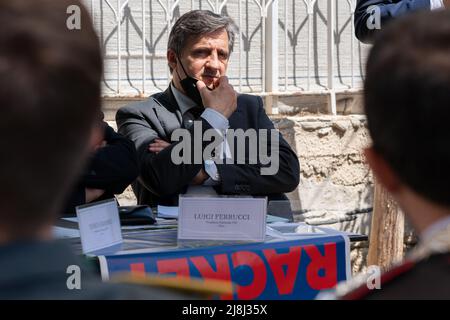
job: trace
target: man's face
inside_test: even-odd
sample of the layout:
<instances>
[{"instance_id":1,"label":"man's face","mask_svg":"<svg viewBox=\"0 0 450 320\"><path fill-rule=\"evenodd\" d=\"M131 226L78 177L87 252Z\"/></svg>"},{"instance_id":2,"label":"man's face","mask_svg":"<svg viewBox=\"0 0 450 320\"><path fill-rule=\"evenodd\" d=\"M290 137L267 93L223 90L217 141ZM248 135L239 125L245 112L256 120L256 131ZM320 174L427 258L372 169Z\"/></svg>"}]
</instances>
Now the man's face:
<instances>
[{"instance_id":1,"label":"man's face","mask_svg":"<svg viewBox=\"0 0 450 320\"><path fill-rule=\"evenodd\" d=\"M181 54L180 58L186 72L190 76L204 82L209 88L213 88L218 85L219 76L225 76L227 68L229 55L228 42L228 36L225 28L212 33L197 37L191 37L188 41ZM179 81L187 77L177 60L169 52L169 62L173 68L177 68L173 73L176 88L181 89Z\"/></svg>"}]
</instances>

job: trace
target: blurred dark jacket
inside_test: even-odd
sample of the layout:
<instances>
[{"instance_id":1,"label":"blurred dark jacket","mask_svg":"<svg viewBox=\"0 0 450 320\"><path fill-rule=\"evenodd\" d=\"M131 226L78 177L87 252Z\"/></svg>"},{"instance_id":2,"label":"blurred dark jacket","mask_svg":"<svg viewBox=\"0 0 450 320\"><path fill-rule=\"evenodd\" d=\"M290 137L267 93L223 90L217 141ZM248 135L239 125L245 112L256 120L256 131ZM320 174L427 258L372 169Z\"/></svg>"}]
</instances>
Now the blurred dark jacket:
<instances>
[{"instance_id":1,"label":"blurred dark jacket","mask_svg":"<svg viewBox=\"0 0 450 320\"><path fill-rule=\"evenodd\" d=\"M145 286L107 283L102 282L98 272L79 257L73 254L70 247L60 240L48 242L22 242L0 247L0 300L19 299L31 300L54 299L64 300L81 299L92 300L141 299L186 299L187 295L159 288L153 288ZM71 266L80 266L80 289L69 289L68 283L73 284L77 282L72 279L68 279L76 273L67 269Z\"/></svg>"},{"instance_id":2,"label":"blurred dark jacket","mask_svg":"<svg viewBox=\"0 0 450 320\"><path fill-rule=\"evenodd\" d=\"M99 198L94 201L98 201L113 198L115 194L121 194L138 176L139 170L136 150L133 143L125 137L118 133L105 122L103 122L104 130L104 139L106 142L106 146L100 148L91 156L87 168L68 199L63 214L75 214L75 207L86 203L85 194L85 188L91 188L105 190L104 194Z\"/></svg>"},{"instance_id":3,"label":"blurred dark jacket","mask_svg":"<svg viewBox=\"0 0 450 320\"><path fill-rule=\"evenodd\" d=\"M420 10L430 10L430 0L358 0L354 14L355 34L359 40L365 43L371 43L375 34L380 30L376 29L372 29L368 28L367 23L372 14L368 9L372 6L376 5L380 10L380 17L381 27L382 27L391 20L412 12Z\"/></svg>"}]
</instances>

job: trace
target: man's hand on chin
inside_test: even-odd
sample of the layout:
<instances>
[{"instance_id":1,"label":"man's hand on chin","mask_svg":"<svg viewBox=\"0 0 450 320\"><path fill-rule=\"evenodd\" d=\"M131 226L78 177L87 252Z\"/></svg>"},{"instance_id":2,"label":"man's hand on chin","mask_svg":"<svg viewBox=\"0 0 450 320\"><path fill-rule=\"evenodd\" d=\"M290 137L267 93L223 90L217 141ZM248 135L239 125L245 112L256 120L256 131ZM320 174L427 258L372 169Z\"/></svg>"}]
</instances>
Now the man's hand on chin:
<instances>
[{"instance_id":1,"label":"man's hand on chin","mask_svg":"<svg viewBox=\"0 0 450 320\"><path fill-rule=\"evenodd\" d=\"M206 85L203 81L197 81L197 87L201 95L204 104L206 108L210 108L215 110L221 114L228 119L233 113L237 107L237 94L232 85L228 83L228 78L225 76L220 77L218 86L213 90L209 90Z\"/></svg>"}]
</instances>

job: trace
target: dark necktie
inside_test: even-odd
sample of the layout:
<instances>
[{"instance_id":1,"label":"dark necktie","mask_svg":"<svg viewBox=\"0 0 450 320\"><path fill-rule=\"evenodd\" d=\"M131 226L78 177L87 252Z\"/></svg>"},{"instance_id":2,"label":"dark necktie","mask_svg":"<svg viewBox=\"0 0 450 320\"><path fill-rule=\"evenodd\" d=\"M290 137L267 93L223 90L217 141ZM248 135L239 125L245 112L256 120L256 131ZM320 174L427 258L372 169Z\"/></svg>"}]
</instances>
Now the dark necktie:
<instances>
[{"instance_id":1,"label":"dark necktie","mask_svg":"<svg viewBox=\"0 0 450 320\"><path fill-rule=\"evenodd\" d=\"M183 124L182 124L184 128L188 129L193 125L193 121L198 119L204 110L204 108L198 107L194 107L185 112L182 118Z\"/></svg>"}]
</instances>

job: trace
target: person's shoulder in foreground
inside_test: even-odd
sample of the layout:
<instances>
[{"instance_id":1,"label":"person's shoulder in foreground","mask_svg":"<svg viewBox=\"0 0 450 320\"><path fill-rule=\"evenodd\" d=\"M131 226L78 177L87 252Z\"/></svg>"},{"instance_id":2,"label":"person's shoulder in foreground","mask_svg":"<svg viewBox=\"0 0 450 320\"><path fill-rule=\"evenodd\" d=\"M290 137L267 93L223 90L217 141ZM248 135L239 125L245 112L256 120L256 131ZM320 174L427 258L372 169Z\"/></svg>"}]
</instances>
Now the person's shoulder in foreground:
<instances>
[{"instance_id":1,"label":"person's shoulder in foreground","mask_svg":"<svg viewBox=\"0 0 450 320\"><path fill-rule=\"evenodd\" d=\"M450 253L444 253L440 254L435 254L423 260L416 262L410 261L406 261L400 265L393 268L382 275L380 279L380 289L371 290L365 284L343 296L342 299L349 300L357 300L361 299L372 300L395 300L399 299L412 300L431 300L450 299L450 285L444 285L450 283Z\"/></svg>"},{"instance_id":2,"label":"person's shoulder in foreground","mask_svg":"<svg viewBox=\"0 0 450 320\"><path fill-rule=\"evenodd\" d=\"M400 19L382 30L373 47L368 58L364 88L365 106L372 146L365 150L365 156L378 182L394 197L420 238L418 244L407 254L403 263L392 267L381 278L381 290L368 290L367 284L363 281L361 286L354 291L345 293L343 298L380 299L450 299L450 183L450 172L449 168L450 158L450 132L446 124L450 114L450 10L416 13ZM352 288L351 282L347 287Z\"/></svg>"},{"instance_id":3,"label":"person's shoulder in foreground","mask_svg":"<svg viewBox=\"0 0 450 320\"><path fill-rule=\"evenodd\" d=\"M93 299L100 300L123 299L146 300L185 299L189 296L173 291L168 291L162 288L152 288L142 286L102 282L99 271L95 269L94 262L90 265L87 260L73 254L69 245L61 241L24 241L5 246L0 246L0 296L0 300L30 300L66 300L79 299L88 300Z\"/></svg>"}]
</instances>

